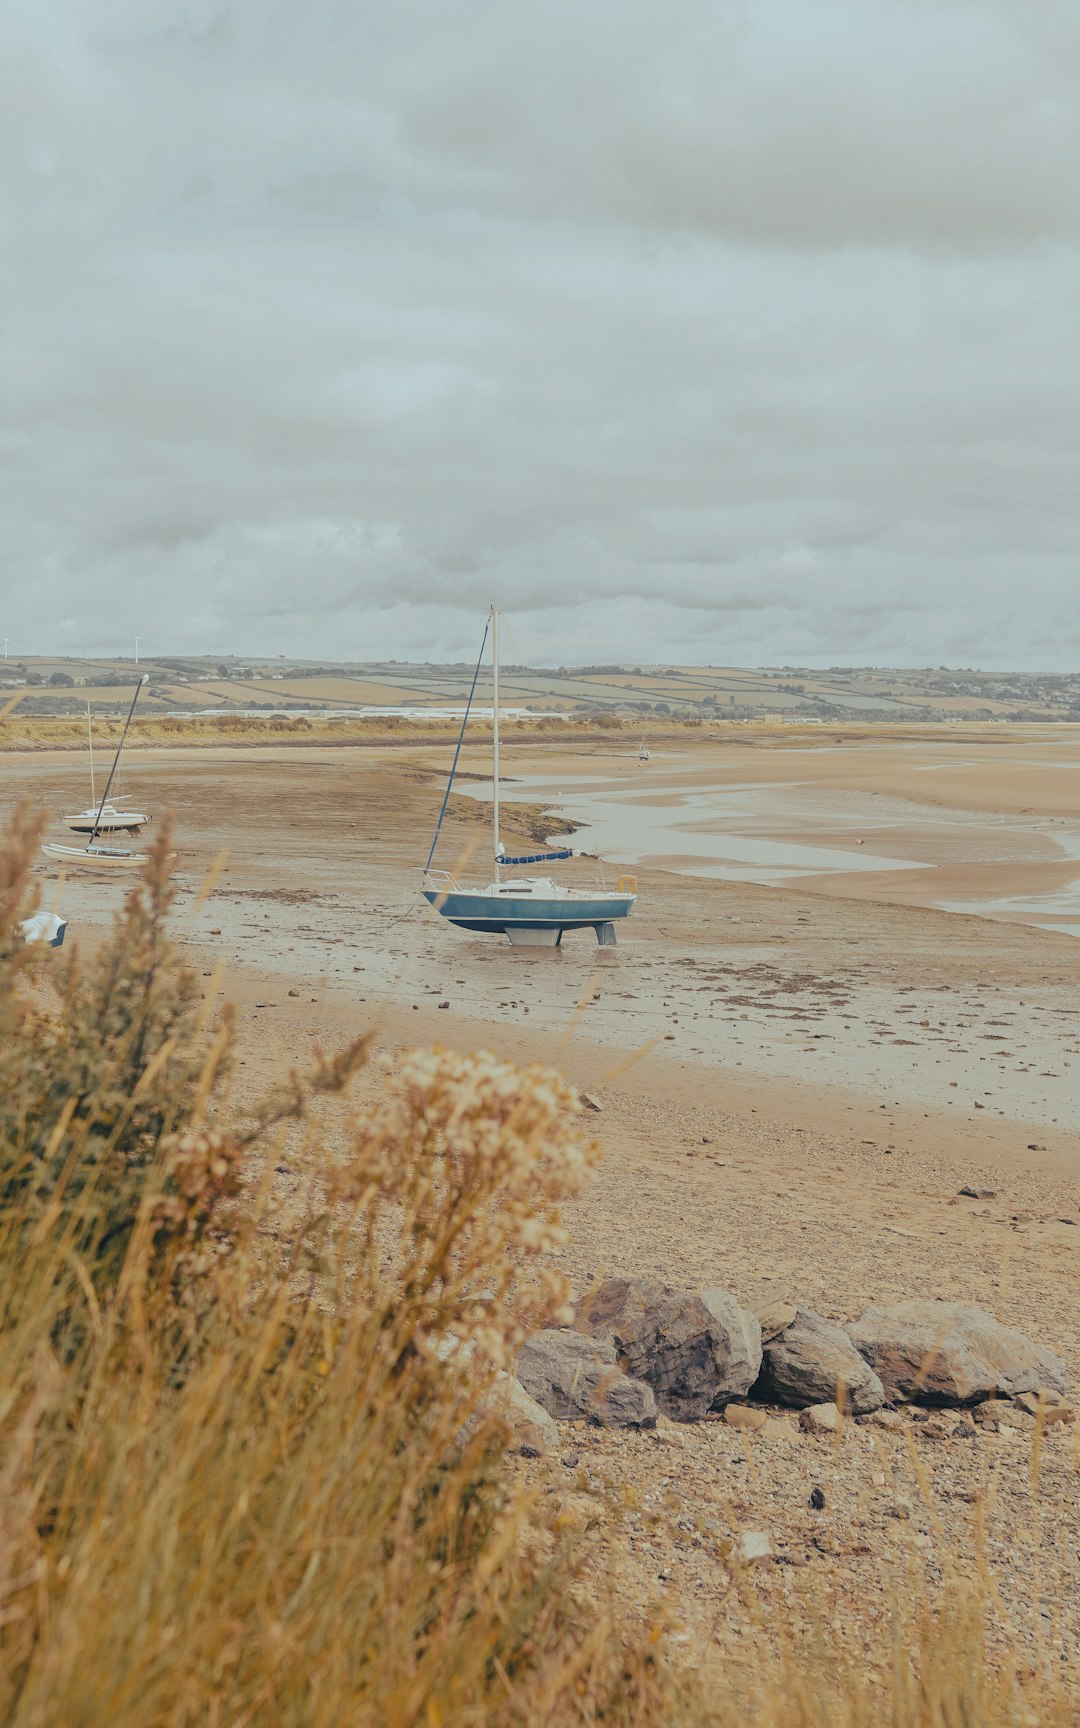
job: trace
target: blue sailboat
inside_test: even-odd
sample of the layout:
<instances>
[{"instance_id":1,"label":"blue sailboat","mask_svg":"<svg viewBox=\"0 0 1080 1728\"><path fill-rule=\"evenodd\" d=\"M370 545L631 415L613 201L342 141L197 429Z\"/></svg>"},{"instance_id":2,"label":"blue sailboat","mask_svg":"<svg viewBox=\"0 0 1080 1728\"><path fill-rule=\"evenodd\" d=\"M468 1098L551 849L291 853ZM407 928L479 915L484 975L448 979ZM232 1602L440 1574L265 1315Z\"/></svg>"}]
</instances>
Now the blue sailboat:
<instances>
[{"instance_id":1,"label":"blue sailboat","mask_svg":"<svg viewBox=\"0 0 1080 1728\"><path fill-rule=\"evenodd\" d=\"M443 802L424 873L422 895L443 918L468 931L505 935L513 945L560 946L565 931L592 928L601 946L616 946L615 924L630 915L636 902L636 885L632 878L620 878L615 890L566 887L551 876L503 876L504 870L562 861L574 857L571 848L508 856L499 837L500 806L499 610L491 607ZM481 889L462 888L451 874L431 869L457 766L489 632L492 638L493 684L493 881Z\"/></svg>"}]
</instances>

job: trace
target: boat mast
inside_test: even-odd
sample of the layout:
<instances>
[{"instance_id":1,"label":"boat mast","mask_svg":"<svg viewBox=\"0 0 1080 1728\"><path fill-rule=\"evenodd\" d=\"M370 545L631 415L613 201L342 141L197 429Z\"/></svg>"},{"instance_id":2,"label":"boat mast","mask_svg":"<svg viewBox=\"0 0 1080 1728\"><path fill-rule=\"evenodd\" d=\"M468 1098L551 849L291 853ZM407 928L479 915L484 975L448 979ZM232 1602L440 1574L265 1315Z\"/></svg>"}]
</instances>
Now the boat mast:
<instances>
[{"instance_id":1,"label":"boat mast","mask_svg":"<svg viewBox=\"0 0 1080 1728\"><path fill-rule=\"evenodd\" d=\"M96 797L93 754L91 710L89 700L87 704L88 738L91 787L91 805L96 804Z\"/></svg>"},{"instance_id":2,"label":"boat mast","mask_svg":"<svg viewBox=\"0 0 1080 1728\"><path fill-rule=\"evenodd\" d=\"M500 741L499 690L499 610L493 606L490 611L493 648L493 837L495 881L499 881L501 847L500 841Z\"/></svg>"},{"instance_id":3,"label":"boat mast","mask_svg":"<svg viewBox=\"0 0 1080 1728\"><path fill-rule=\"evenodd\" d=\"M105 788L86 850L91 851L100 829L102 816L119 762L138 698L143 686L149 682L149 675L143 674L135 688L131 703Z\"/></svg>"}]
</instances>

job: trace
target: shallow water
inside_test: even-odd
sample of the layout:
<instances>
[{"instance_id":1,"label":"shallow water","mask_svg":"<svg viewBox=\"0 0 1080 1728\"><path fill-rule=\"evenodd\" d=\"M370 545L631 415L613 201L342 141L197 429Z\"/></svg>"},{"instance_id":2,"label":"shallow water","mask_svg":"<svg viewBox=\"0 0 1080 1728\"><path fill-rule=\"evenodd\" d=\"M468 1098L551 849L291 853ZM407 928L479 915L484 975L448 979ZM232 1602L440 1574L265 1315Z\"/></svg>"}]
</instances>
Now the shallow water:
<instances>
[{"instance_id":1,"label":"shallow water","mask_svg":"<svg viewBox=\"0 0 1080 1728\"><path fill-rule=\"evenodd\" d=\"M570 782L527 775L503 799L548 803L579 826L579 847L637 867L649 865L695 876L776 886L810 877L934 869L921 854L929 838L947 837L950 864L1030 864L1042 861L1080 862L1080 825L1058 817L1023 818L1002 813L944 809L893 796L784 783L684 788L650 775L628 785L592 776ZM1080 936L1080 879L1044 894L932 900L944 910L1031 924ZM860 842L887 829L889 850L882 852ZM460 788L479 799L490 799L490 787ZM910 852L904 842L904 829L910 836Z\"/></svg>"}]
</instances>

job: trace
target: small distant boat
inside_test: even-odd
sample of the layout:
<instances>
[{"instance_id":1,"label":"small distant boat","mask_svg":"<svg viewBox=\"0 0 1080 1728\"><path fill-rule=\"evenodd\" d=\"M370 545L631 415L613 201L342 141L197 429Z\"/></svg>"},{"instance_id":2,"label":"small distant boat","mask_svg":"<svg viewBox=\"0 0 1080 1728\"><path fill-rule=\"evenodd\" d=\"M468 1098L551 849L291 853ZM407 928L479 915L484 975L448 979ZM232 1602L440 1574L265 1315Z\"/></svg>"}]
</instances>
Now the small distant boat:
<instances>
[{"instance_id":1,"label":"small distant boat","mask_svg":"<svg viewBox=\"0 0 1080 1728\"><path fill-rule=\"evenodd\" d=\"M87 702L88 745L91 789L91 805L82 811L70 815L62 814L61 819L73 832L91 834L114 834L124 832L135 834L151 819L148 814L121 808L128 800L119 798L114 802L98 804L95 784L91 708Z\"/></svg>"},{"instance_id":2,"label":"small distant boat","mask_svg":"<svg viewBox=\"0 0 1080 1728\"><path fill-rule=\"evenodd\" d=\"M94 843L84 847L54 843L48 843L42 846L42 854L59 862L85 867L120 868L139 868L144 864L147 854L133 852L128 849Z\"/></svg>"},{"instance_id":3,"label":"small distant boat","mask_svg":"<svg viewBox=\"0 0 1080 1728\"><path fill-rule=\"evenodd\" d=\"M110 803L101 807L92 806L81 812L70 815L64 814L61 818L74 833L123 833L138 834L143 826L152 819L148 814L125 810L116 805Z\"/></svg>"},{"instance_id":4,"label":"small distant boat","mask_svg":"<svg viewBox=\"0 0 1080 1728\"><path fill-rule=\"evenodd\" d=\"M504 934L513 945L560 946L565 931L592 927L601 946L616 946L615 923L630 915L636 901L636 886L630 878L620 878L615 891L567 888L550 876L501 878L503 869L565 860L574 856L571 848L508 857L499 836L500 796L499 610L491 608L442 806L424 872L423 898L442 916L455 925L473 932ZM451 875L431 869L454 778L489 632L492 638L493 668L493 844L494 881L476 890L462 889Z\"/></svg>"},{"instance_id":5,"label":"small distant boat","mask_svg":"<svg viewBox=\"0 0 1080 1728\"><path fill-rule=\"evenodd\" d=\"M643 732L637 760L642 763L648 762L650 758L650 754L648 750L644 733Z\"/></svg>"},{"instance_id":6,"label":"small distant boat","mask_svg":"<svg viewBox=\"0 0 1080 1728\"><path fill-rule=\"evenodd\" d=\"M85 847L54 843L44 844L42 851L44 855L60 863L84 868L101 868L110 869L139 868L145 863L147 854L133 852L126 848L101 843L99 836L105 829L101 818L110 807L108 800L139 695L149 678L144 674L136 686L128 713L102 798L91 824L88 843Z\"/></svg>"}]
</instances>

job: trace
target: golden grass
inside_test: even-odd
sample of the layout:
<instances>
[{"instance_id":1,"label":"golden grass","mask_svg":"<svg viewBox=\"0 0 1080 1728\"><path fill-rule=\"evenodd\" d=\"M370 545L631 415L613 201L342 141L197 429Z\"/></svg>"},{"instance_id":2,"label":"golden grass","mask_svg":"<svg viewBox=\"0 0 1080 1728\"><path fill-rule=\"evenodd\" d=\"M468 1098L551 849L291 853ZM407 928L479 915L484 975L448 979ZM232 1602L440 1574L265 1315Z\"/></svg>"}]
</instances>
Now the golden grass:
<instances>
[{"instance_id":1,"label":"golden grass","mask_svg":"<svg viewBox=\"0 0 1080 1728\"><path fill-rule=\"evenodd\" d=\"M139 714L131 725L126 749L338 747L452 747L461 723L455 720L408 720L401 716L334 719L269 713L259 716L222 716L185 719ZM837 739L852 745L949 741L949 745L1023 743L1044 738L1059 742L1070 733L1061 726L1015 725L1007 731L988 722L945 727L939 724L831 722L827 725L667 717L650 720L647 729L649 747L706 748L714 742L745 748L786 749L818 748ZM503 723L514 745L599 747L602 752L635 753L643 724L634 716L585 714L562 717L548 715ZM85 717L35 716L15 697L6 717L0 712L0 752L86 751ZM94 728L95 747L104 753L119 740L123 721L98 719ZM490 720L470 721L469 746L481 747L491 735Z\"/></svg>"},{"instance_id":2,"label":"golden grass","mask_svg":"<svg viewBox=\"0 0 1080 1728\"><path fill-rule=\"evenodd\" d=\"M411 720L398 716L327 719L273 712L258 716L231 715L185 719L168 716L136 715L125 749L305 745L337 747L344 745L422 745L445 742L450 749L460 730L460 720ZM0 731L0 751L86 750L86 721L78 716L38 716L28 713L16 697ZM544 716L536 719L503 723L517 742L588 744L607 741L623 732L636 737L637 723L614 716L583 716L566 719ZM95 746L104 752L121 737L122 719L98 719L94 727ZM675 722L654 736L699 736L701 722ZM491 736L491 722L479 719L470 723L469 740L475 746Z\"/></svg>"},{"instance_id":3,"label":"golden grass","mask_svg":"<svg viewBox=\"0 0 1080 1728\"><path fill-rule=\"evenodd\" d=\"M870 1671L828 1647L807 1664L787 1655L781 1626L770 1670L743 1682L673 1660L664 1619L635 1623L604 1587L581 1588L587 1544L506 1458L507 1430L489 1411L493 1389L526 1331L560 1318L566 1290L550 1266L561 1196L578 1192L596 1156L574 1096L556 1074L443 1052L414 1052L384 1073L373 1104L353 1121L345 1151L327 1155L311 1107L316 1094L344 1094L368 1053L366 1040L282 1082L246 1119L227 1120L221 1102L233 1034L229 1015L211 1024L165 933L170 904L167 831L93 965L24 947L16 923L33 905L27 875L41 826L22 813L0 860L0 1712L15 1728L242 1728L440 1728L760 1724L762 1728L1024 1728L1070 1720L1063 1698L1035 1692L984 1661L985 1590L958 1583L943 1614L897 1606L894 1634ZM272 1171L286 1157L309 1176L310 1206L301 1218L278 1211Z\"/></svg>"}]
</instances>

